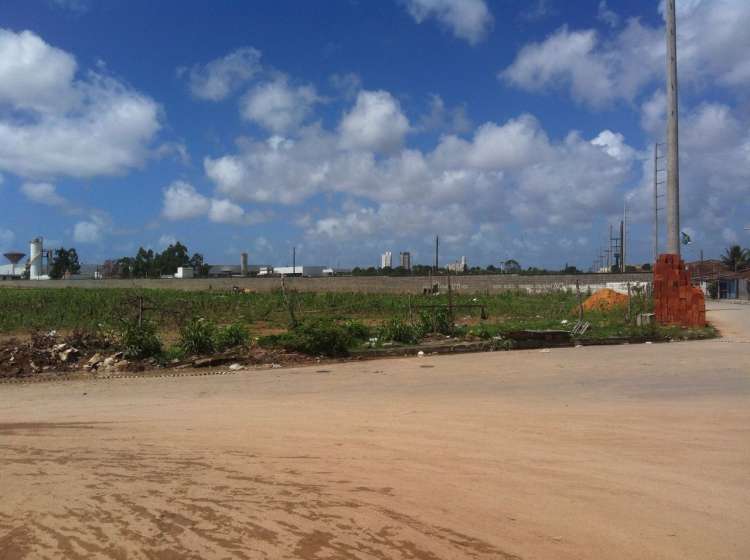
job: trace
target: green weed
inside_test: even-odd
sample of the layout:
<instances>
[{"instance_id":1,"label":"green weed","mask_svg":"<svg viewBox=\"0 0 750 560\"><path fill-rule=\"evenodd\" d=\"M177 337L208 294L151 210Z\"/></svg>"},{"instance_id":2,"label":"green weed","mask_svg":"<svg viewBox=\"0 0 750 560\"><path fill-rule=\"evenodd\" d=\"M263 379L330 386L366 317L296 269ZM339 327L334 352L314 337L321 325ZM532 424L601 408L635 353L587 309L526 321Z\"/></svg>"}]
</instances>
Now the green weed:
<instances>
[{"instance_id":1,"label":"green weed","mask_svg":"<svg viewBox=\"0 0 750 560\"><path fill-rule=\"evenodd\" d=\"M380 328L378 334L380 339L384 341L390 341L405 344L416 344L423 337L423 332L419 326L410 323L399 317L394 317L383 323Z\"/></svg>"},{"instance_id":2,"label":"green weed","mask_svg":"<svg viewBox=\"0 0 750 560\"><path fill-rule=\"evenodd\" d=\"M120 343L125 357L131 359L142 359L159 356L162 352L162 345L157 333L156 327L151 321L144 321L139 325L137 321L128 321L125 322L120 335Z\"/></svg>"},{"instance_id":3,"label":"green weed","mask_svg":"<svg viewBox=\"0 0 750 560\"><path fill-rule=\"evenodd\" d=\"M246 328L240 324L235 323L227 326L220 327L215 331L214 338L214 346L217 351L223 351L232 348L243 346L247 344L249 340L249 334Z\"/></svg>"},{"instance_id":4,"label":"green weed","mask_svg":"<svg viewBox=\"0 0 750 560\"><path fill-rule=\"evenodd\" d=\"M209 354L214 352L216 348L216 343L215 338L217 334L217 329L214 323L202 317L192 319L180 329L180 334L179 347L188 355L196 355Z\"/></svg>"}]
</instances>

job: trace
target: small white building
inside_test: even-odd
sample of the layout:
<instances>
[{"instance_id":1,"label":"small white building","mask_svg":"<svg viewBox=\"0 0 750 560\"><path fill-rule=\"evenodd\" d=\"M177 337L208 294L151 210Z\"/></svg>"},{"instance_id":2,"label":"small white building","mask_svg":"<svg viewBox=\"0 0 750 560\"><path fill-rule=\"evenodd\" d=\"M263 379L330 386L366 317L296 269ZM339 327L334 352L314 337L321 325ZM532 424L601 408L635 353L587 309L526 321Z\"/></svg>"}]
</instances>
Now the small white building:
<instances>
[{"instance_id":1,"label":"small white building","mask_svg":"<svg viewBox=\"0 0 750 560\"><path fill-rule=\"evenodd\" d=\"M176 273L174 277L178 279L188 279L194 277L194 271L192 267L178 267Z\"/></svg>"},{"instance_id":2,"label":"small white building","mask_svg":"<svg viewBox=\"0 0 750 560\"><path fill-rule=\"evenodd\" d=\"M387 251L381 255L381 268L392 268L392 253L391 251Z\"/></svg>"}]
</instances>

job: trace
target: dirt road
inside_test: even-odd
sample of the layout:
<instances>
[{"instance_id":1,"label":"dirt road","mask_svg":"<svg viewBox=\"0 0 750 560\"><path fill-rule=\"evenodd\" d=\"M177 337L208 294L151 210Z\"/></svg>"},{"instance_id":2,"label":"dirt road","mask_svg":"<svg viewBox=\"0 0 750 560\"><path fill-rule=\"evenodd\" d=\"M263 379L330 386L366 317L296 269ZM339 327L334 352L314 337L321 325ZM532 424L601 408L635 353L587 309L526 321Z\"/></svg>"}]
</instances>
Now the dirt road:
<instances>
[{"instance_id":1,"label":"dirt road","mask_svg":"<svg viewBox=\"0 0 750 560\"><path fill-rule=\"evenodd\" d=\"M0 558L149 558L610 559L750 559L750 344L735 336L723 340L673 344L563 349L404 359L205 377L112 380L0 387ZM741 333L749 307L711 313L718 322Z\"/></svg>"}]
</instances>

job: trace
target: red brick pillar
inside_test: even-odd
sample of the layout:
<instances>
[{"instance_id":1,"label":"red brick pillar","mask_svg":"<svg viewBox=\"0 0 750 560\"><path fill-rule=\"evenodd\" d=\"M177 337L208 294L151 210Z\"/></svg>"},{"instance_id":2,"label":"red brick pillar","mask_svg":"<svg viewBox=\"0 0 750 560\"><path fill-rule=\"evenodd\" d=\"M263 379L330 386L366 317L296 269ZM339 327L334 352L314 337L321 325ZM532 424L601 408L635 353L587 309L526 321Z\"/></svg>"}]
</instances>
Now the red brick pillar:
<instances>
[{"instance_id":1,"label":"red brick pillar","mask_svg":"<svg viewBox=\"0 0 750 560\"><path fill-rule=\"evenodd\" d=\"M661 254L654 267L653 288L655 315L657 322L666 325L679 325L687 327L702 327L706 325L705 314L705 299L701 288L690 285L690 278L683 262L677 254Z\"/></svg>"}]
</instances>

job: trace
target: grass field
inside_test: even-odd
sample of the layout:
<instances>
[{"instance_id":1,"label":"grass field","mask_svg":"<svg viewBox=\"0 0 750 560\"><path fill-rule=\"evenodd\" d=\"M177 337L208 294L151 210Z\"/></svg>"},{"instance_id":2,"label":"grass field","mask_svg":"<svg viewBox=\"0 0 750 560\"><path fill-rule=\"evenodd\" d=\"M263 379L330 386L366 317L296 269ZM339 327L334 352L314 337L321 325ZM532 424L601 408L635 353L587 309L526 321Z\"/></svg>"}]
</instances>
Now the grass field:
<instances>
[{"instance_id":1,"label":"grass field","mask_svg":"<svg viewBox=\"0 0 750 560\"><path fill-rule=\"evenodd\" d=\"M289 321L288 307L280 291L263 293L191 292L171 290L95 289L62 288L58 289L30 289L0 288L0 332L12 332L38 328L75 329L94 329L100 324L115 324L119 318L138 312L138 296L143 297L145 312L160 328L168 330L195 316L200 316L219 323L241 322L249 327L255 326L286 327ZM347 293L294 293L294 312L300 317L323 317L377 321L396 316L407 316L410 308L414 314L424 305L448 304L447 296L419 296ZM548 326L570 315L570 311L576 304L576 296L562 291L538 296L511 292L492 296L453 296L456 306L464 304L485 305L490 318L533 323L537 326ZM458 307L456 314L458 318L470 317L479 320L480 309L465 310Z\"/></svg>"},{"instance_id":2,"label":"grass field","mask_svg":"<svg viewBox=\"0 0 750 560\"><path fill-rule=\"evenodd\" d=\"M0 333L17 334L39 329L74 330L94 330L101 327L116 327L122 319L136 317L142 300L144 309L144 316L155 324L159 332L165 334L175 331L193 318L203 317L220 325L234 323L243 325L254 335L286 329L290 323L289 302L280 291L265 293L189 292L173 290L96 289L73 288L43 289L0 288ZM574 322L577 317L577 295L566 290L540 294L511 291L492 295L453 295L456 324L472 327L482 326L484 333L490 333L524 329L558 329L567 327L562 321ZM292 306L297 319L320 318L338 320L355 320L374 326L395 317L407 321L423 312L432 313L432 306L448 304L448 296L341 293L293 293ZM653 333L652 329L636 327L626 319L626 309L620 308L607 312L587 312L584 318L591 323L590 337L599 337ZM643 296L632 299L632 315L651 306ZM481 319L481 308L461 308L462 305L484 306L486 319ZM664 333L678 333L679 329L662 329Z\"/></svg>"}]
</instances>

